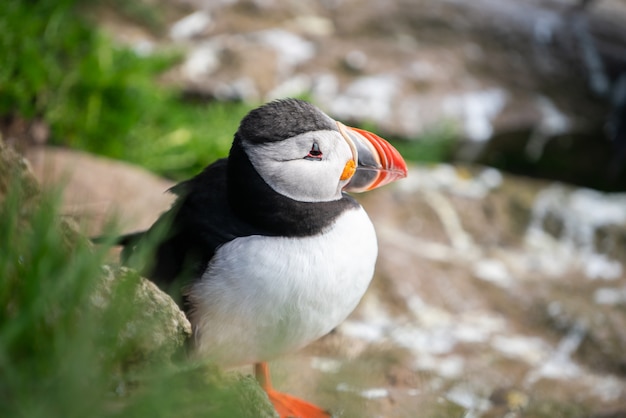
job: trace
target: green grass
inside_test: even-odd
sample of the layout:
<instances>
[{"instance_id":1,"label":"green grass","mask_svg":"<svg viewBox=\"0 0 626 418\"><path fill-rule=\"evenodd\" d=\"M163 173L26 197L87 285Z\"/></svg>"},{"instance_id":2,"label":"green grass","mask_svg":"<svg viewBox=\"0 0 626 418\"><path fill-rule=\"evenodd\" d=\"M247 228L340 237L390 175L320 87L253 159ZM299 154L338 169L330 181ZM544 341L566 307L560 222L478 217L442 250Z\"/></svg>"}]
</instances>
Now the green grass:
<instances>
[{"instance_id":1,"label":"green grass","mask_svg":"<svg viewBox=\"0 0 626 418\"><path fill-rule=\"evenodd\" d=\"M181 99L178 92L159 83L158 76L177 62L182 55L174 50L141 57L129 48L117 46L99 31L78 12L78 6L87 6L87 2L78 5L76 0L44 0L29 2L21 0L4 0L0 6L0 116L26 119L41 118L51 127L51 143L80 149L142 165L160 174L179 179L196 173L207 164L227 154L239 121L252 106L240 103L216 103L194 104Z\"/></svg>"},{"instance_id":2,"label":"green grass","mask_svg":"<svg viewBox=\"0 0 626 418\"><path fill-rule=\"evenodd\" d=\"M419 163L435 163L444 161L448 161L451 157L458 138L457 132L453 125L449 124L442 124L428 130L418 137L411 140L406 140L390 139L391 142L406 160Z\"/></svg>"},{"instance_id":3,"label":"green grass","mask_svg":"<svg viewBox=\"0 0 626 418\"><path fill-rule=\"evenodd\" d=\"M99 396L106 391L107 383L103 371L107 366L106 361L100 361L95 345L101 332L94 327L93 311L89 309L89 296L93 291L99 276L103 254L92 253L84 241L70 242L57 222L57 199L48 196L35 203L28 201L19 184L15 182L9 185L8 194L0 206L0 235L3 239L0 254L0 388L0 415L35 417L47 415L56 416L76 416L89 410L89 405L101 406Z\"/></svg>"}]
</instances>

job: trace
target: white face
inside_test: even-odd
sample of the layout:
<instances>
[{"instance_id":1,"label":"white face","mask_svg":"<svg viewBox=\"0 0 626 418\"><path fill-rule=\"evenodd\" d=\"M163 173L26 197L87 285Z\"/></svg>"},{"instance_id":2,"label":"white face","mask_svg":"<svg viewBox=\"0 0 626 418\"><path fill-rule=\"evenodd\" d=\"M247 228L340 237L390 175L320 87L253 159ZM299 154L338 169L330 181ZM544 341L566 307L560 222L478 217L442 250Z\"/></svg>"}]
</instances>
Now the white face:
<instances>
[{"instance_id":1,"label":"white face","mask_svg":"<svg viewBox=\"0 0 626 418\"><path fill-rule=\"evenodd\" d=\"M348 144L338 131L322 130L306 133L281 141L262 144L251 144L244 141L242 145L255 169L270 187L278 193L298 201L313 202L330 201L340 199L342 189L350 179L340 180L346 163L354 158Z\"/></svg>"}]
</instances>

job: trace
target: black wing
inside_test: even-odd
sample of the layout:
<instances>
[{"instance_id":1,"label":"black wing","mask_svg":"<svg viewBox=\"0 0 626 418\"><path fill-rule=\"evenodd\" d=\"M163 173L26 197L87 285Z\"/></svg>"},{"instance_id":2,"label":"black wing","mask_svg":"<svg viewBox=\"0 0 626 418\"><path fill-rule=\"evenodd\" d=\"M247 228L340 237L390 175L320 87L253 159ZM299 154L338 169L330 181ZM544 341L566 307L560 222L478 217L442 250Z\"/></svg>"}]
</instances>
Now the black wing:
<instances>
[{"instance_id":1,"label":"black wing","mask_svg":"<svg viewBox=\"0 0 626 418\"><path fill-rule=\"evenodd\" d=\"M142 233L131 234L119 242L125 247L121 257L127 263L134 265L131 261L136 256L143 265L142 273L172 295L180 295L181 289L188 283L200 277L205 270L218 247L238 237L261 234L269 235L267 231L254 227L234 214L229 203L227 191L227 159L222 159L205 168L199 175L175 186L169 190L178 196L171 209L162 215L149 230Z\"/></svg>"}]
</instances>

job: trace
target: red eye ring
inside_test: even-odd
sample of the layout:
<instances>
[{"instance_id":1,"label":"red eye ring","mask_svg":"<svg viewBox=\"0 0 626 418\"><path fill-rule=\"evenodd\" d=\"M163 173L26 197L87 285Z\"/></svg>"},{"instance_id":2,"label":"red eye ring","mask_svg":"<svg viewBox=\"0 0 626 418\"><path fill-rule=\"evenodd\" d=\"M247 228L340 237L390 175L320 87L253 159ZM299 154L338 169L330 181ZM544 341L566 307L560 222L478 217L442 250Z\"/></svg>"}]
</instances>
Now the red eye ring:
<instances>
[{"instance_id":1,"label":"red eye ring","mask_svg":"<svg viewBox=\"0 0 626 418\"><path fill-rule=\"evenodd\" d=\"M311 149L308 154L304 158L308 160L316 160L318 161L322 159L323 154L317 142L314 142Z\"/></svg>"}]
</instances>

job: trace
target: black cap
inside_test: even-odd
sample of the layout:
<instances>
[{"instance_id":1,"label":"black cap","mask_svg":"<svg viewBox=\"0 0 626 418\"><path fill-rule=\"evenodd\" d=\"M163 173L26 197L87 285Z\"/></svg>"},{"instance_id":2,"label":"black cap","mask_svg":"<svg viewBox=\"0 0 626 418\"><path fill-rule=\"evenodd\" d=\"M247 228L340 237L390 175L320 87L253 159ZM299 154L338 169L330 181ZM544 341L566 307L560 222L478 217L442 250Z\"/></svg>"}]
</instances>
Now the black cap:
<instances>
[{"instance_id":1,"label":"black cap","mask_svg":"<svg viewBox=\"0 0 626 418\"><path fill-rule=\"evenodd\" d=\"M307 132L322 130L339 130L333 120L313 105L302 100L290 98L277 100L271 102L249 112L242 120L236 135L238 139L256 143L279 141Z\"/></svg>"}]
</instances>

